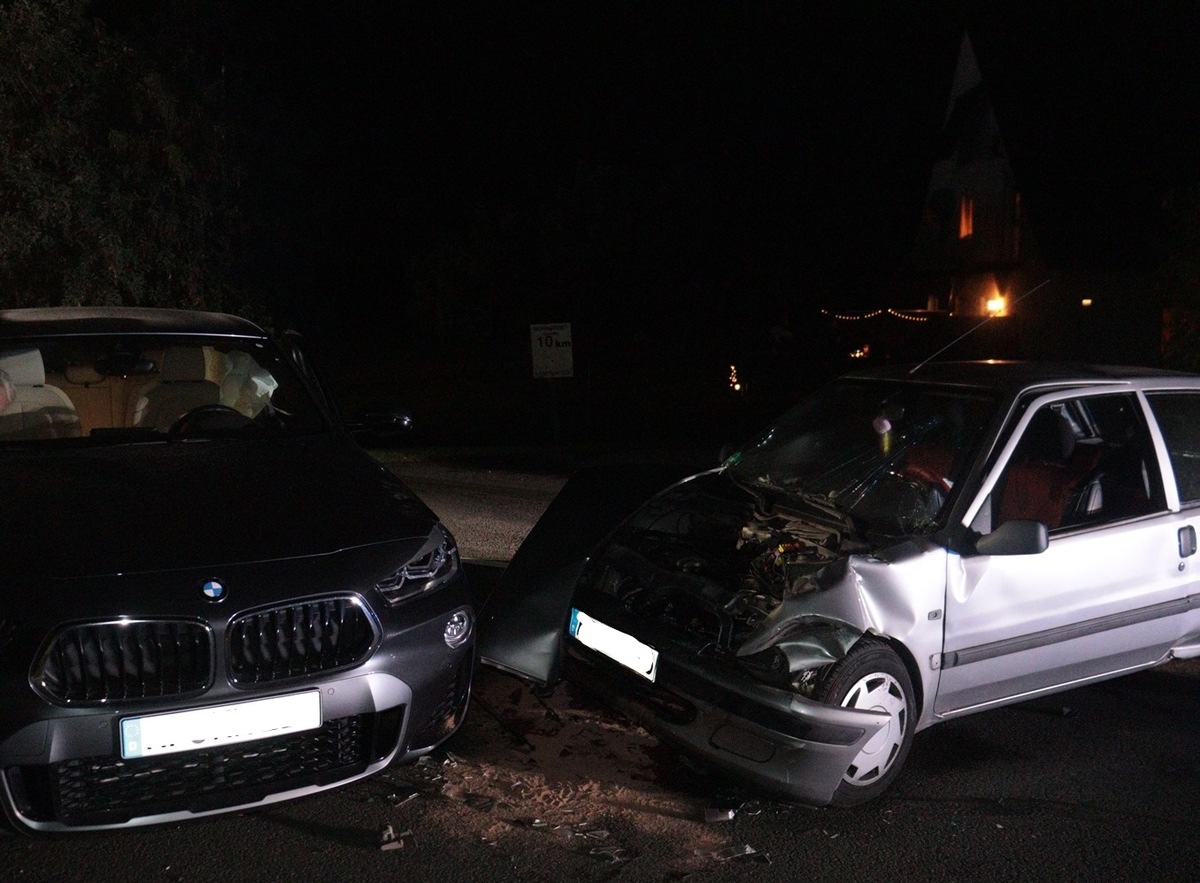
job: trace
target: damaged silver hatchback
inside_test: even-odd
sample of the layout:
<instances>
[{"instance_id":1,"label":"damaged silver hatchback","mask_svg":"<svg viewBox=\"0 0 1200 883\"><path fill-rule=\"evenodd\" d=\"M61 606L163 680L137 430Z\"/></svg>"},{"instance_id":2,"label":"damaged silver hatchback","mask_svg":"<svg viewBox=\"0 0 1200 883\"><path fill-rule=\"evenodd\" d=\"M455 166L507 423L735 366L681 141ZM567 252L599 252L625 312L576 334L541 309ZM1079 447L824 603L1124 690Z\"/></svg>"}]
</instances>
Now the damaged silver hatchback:
<instances>
[{"instance_id":1,"label":"damaged silver hatchback","mask_svg":"<svg viewBox=\"0 0 1200 883\"><path fill-rule=\"evenodd\" d=\"M653 486L652 476L590 475L568 485L519 552L485 611L482 660L543 684L565 676L587 682L657 735L746 783L813 805L855 805L879 795L897 777L917 732L940 721L1200 654L1200 572L1195 555L1200 514L1200 377L1152 370L1017 363L942 363L914 371L884 370L845 377L792 410L718 469L675 482L624 517L613 489Z\"/></svg>"}]
</instances>

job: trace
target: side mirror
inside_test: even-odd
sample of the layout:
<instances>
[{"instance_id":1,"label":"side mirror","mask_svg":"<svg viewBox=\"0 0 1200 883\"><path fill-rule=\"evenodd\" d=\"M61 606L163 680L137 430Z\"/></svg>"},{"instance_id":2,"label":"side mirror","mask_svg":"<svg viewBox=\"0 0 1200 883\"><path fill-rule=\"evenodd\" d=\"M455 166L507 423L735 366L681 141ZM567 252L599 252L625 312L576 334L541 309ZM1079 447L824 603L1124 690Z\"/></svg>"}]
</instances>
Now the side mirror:
<instances>
[{"instance_id":1,"label":"side mirror","mask_svg":"<svg viewBox=\"0 0 1200 883\"><path fill-rule=\"evenodd\" d=\"M1048 548L1048 532L1045 524L1037 521L1016 519L1005 522L993 531L980 537L975 544L975 553L983 555L1016 555L1039 554Z\"/></svg>"}]
</instances>

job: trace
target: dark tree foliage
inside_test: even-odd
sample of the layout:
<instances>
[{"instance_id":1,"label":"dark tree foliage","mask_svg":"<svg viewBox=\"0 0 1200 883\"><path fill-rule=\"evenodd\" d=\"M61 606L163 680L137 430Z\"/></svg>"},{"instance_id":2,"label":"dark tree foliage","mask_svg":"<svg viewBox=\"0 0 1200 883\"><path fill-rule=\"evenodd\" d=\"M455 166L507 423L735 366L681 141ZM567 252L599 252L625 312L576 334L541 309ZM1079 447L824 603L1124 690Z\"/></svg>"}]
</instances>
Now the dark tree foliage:
<instances>
[{"instance_id":1,"label":"dark tree foliage","mask_svg":"<svg viewBox=\"0 0 1200 883\"><path fill-rule=\"evenodd\" d=\"M109 7L91 0L7 0L0 5L0 292L4 306L125 304L238 309L247 306L234 281L231 240L240 225L235 199L240 173L229 157L230 133L222 122L223 82L221 67L188 46L192 4L151 4L122 22L120 4Z\"/></svg>"},{"instance_id":2,"label":"dark tree foliage","mask_svg":"<svg viewBox=\"0 0 1200 883\"><path fill-rule=\"evenodd\" d=\"M1156 293L1165 306L1163 352L1164 363L1169 367L1189 371L1200 371L1200 187L1194 184L1174 190L1165 201L1164 210L1170 221L1171 233L1164 244L1162 260L1155 275Z\"/></svg>"}]
</instances>

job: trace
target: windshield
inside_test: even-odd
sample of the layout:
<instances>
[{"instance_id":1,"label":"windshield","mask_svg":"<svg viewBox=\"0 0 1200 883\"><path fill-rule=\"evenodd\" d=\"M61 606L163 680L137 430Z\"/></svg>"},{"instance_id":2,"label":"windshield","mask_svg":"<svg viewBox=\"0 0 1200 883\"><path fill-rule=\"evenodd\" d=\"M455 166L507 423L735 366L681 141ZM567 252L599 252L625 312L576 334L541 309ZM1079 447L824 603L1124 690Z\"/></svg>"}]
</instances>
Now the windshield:
<instances>
[{"instance_id":1,"label":"windshield","mask_svg":"<svg viewBox=\"0 0 1200 883\"><path fill-rule=\"evenodd\" d=\"M327 423L297 375L273 345L261 339L175 335L165 336L80 335L0 342L0 442L73 443L115 443L167 439L298 435L321 431Z\"/></svg>"},{"instance_id":2,"label":"windshield","mask_svg":"<svg viewBox=\"0 0 1200 883\"><path fill-rule=\"evenodd\" d=\"M954 488L960 483L994 413L994 398L972 391L897 382L840 380L783 415L765 434L733 455L726 465L729 473L738 483L826 501L862 521L868 530L887 533L928 533L940 527Z\"/></svg>"}]
</instances>

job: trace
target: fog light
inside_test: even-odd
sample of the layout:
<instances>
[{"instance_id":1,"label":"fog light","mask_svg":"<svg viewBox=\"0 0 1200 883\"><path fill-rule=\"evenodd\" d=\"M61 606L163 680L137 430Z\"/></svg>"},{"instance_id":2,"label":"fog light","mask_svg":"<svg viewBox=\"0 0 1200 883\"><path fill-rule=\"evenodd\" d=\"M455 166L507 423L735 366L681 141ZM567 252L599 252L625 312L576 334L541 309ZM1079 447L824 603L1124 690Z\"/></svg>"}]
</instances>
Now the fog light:
<instances>
[{"instance_id":1,"label":"fog light","mask_svg":"<svg viewBox=\"0 0 1200 883\"><path fill-rule=\"evenodd\" d=\"M462 646L470 639L472 632L472 618L470 612L460 609L451 615L444 628L444 639L449 648L457 648Z\"/></svg>"}]
</instances>

